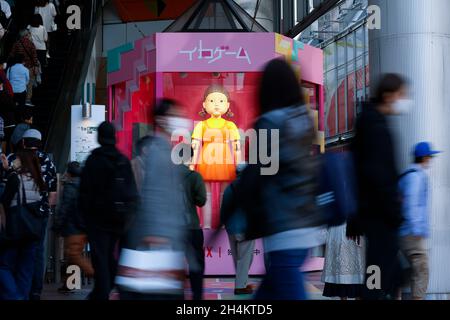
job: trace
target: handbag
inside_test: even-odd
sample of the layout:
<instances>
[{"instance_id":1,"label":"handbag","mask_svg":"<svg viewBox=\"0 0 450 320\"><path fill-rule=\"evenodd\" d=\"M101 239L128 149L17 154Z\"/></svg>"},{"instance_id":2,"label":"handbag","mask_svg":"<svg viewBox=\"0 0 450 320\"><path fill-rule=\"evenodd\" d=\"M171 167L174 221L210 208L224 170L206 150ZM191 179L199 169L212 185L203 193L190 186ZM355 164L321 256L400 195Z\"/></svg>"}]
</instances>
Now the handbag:
<instances>
[{"instance_id":1,"label":"handbag","mask_svg":"<svg viewBox=\"0 0 450 320\"><path fill-rule=\"evenodd\" d=\"M21 176L20 179L21 189L20 186L17 195L17 206L10 207L6 212L6 220L5 229L0 234L0 242L34 241L41 238L44 225L44 216L40 212L40 202L27 203L25 190L22 178ZM20 195L20 191L22 191L22 198Z\"/></svg>"},{"instance_id":2,"label":"handbag","mask_svg":"<svg viewBox=\"0 0 450 320\"><path fill-rule=\"evenodd\" d=\"M115 280L117 286L124 291L145 294L172 294L176 295L183 291L184 287L185 274L184 253L170 249L152 250L139 251L141 250L122 249L119 261L117 274Z\"/></svg>"}]
</instances>

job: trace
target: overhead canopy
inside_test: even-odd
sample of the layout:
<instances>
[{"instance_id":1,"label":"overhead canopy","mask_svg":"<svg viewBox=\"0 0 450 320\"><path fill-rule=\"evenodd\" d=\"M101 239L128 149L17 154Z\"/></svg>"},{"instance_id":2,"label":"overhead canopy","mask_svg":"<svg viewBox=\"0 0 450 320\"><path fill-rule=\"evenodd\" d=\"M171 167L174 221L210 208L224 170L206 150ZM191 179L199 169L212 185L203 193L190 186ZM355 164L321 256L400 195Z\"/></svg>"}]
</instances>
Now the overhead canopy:
<instances>
[{"instance_id":1,"label":"overhead canopy","mask_svg":"<svg viewBox=\"0 0 450 320\"><path fill-rule=\"evenodd\" d=\"M267 32L267 30L262 26L242 8L232 0L199 0L189 9L167 28L164 32Z\"/></svg>"}]
</instances>

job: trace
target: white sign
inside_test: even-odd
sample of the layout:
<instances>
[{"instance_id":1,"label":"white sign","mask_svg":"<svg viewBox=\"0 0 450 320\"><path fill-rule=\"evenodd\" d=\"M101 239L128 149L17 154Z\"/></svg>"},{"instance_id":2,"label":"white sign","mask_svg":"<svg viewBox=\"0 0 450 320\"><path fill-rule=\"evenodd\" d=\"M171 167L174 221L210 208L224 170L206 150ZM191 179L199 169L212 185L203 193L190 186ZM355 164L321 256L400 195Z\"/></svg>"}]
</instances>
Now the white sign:
<instances>
[{"instance_id":1,"label":"white sign","mask_svg":"<svg viewBox=\"0 0 450 320\"><path fill-rule=\"evenodd\" d=\"M92 105L92 115L90 118L84 119L82 115L82 105L72 105L71 120L71 161L75 161L83 163L95 148L99 147L97 140L97 129L100 124L105 121L105 111L106 107L102 105Z\"/></svg>"}]
</instances>

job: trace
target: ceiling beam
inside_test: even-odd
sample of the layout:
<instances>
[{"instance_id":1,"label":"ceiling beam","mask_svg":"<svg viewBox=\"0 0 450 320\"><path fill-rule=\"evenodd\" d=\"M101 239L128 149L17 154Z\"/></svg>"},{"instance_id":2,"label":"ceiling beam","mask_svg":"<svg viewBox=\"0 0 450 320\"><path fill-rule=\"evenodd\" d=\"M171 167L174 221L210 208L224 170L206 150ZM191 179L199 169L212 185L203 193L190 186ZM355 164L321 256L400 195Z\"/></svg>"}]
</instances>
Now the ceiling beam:
<instances>
[{"instance_id":1,"label":"ceiling beam","mask_svg":"<svg viewBox=\"0 0 450 320\"><path fill-rule=\"evenodd\" d=\"M337 3L342 0L325 0L308 15L301 21L290 30L285 33L285 35L291 38L294 38L307 28L314 22L327 12L333 8Z\"/></svg>"}]
</instances>

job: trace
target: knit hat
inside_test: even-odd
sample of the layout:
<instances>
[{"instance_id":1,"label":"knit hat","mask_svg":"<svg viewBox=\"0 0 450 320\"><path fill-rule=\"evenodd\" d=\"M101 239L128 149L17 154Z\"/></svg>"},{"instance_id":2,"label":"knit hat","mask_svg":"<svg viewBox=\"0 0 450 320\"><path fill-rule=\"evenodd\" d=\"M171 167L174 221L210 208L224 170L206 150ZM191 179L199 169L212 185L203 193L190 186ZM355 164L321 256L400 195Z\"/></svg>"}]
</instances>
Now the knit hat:
<instances>
[{"instance_id":1,"label":"knit hat","mask_svg":"<svg viewBox=\"0 0 450 320\"><path fill-rule=\"evenodd\" d=\"M109 122L103 122L98 128L98 143L103 146L111 145L115 145L116 143L116 131L114 125Z\"/></svg>"}]
</instances>

